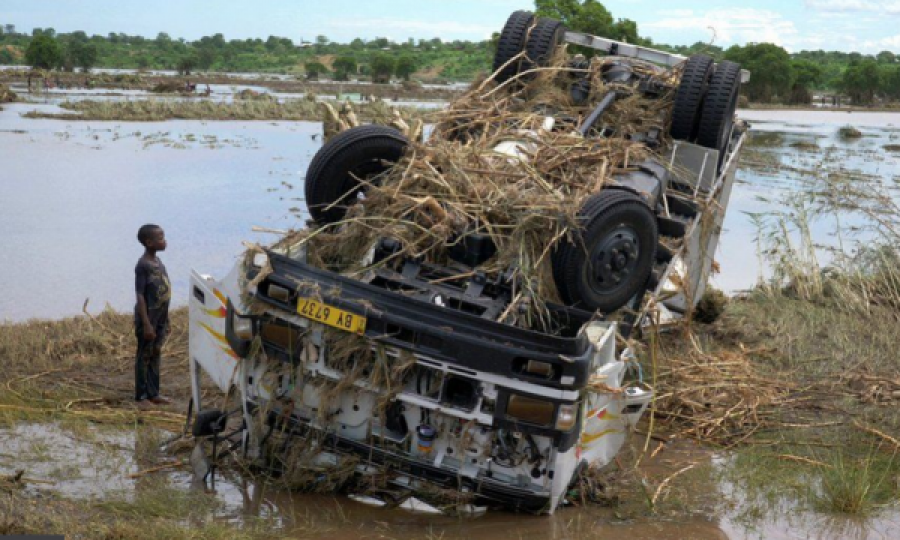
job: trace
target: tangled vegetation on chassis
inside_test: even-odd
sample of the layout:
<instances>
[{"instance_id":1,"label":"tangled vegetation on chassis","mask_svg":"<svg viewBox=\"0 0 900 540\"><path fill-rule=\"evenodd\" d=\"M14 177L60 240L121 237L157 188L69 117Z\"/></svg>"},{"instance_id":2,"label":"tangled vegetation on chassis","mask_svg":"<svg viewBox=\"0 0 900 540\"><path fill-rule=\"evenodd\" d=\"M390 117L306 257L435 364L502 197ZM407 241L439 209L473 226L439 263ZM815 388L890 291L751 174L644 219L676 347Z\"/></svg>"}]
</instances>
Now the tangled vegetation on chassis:
<instances>
[{"instance_id":1,"label":"tangled vegetation on chassis","mask_svg":"<svg viewBox=\"0 0 900 540\"><path fill-rule=\"evenodd\" d=\"M637 363L629 349L617 352L617 335L630 336L649 312L671 319L689 313L704 291L746 127L733 118L742 73L738 65L698 56L687 59L564 30L559 22L516 11L501 33L494 74L444 111L427 141L420 141L419 130L362 125L336 135L313 157L305 183L312 224L266 249L253 247L224 280L191 274L190 341L194 401L200 409L200 367L224 390L236 389L241 404L234 411L202 409L194 422L194 435L232 442L246 457L301 489L375 494L394 499L414 494L447 511L471 511L477 504L550 514L563 502L580 471L609 464L649 404L653 391L640 380ZM591 60L568 56L565 41L609 53ZM243 418L236 432L223 434L229 414Z\"/></svg>"}]
</instances>

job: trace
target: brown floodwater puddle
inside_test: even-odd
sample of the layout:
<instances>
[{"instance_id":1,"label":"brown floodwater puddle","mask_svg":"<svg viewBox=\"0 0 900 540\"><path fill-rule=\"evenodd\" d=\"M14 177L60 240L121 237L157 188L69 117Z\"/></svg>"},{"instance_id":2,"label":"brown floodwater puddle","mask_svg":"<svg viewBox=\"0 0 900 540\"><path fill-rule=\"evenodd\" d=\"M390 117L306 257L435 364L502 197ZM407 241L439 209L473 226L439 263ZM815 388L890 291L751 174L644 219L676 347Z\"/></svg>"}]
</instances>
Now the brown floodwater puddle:
<instances>
[{"instance_id":1,"label":"brown floodwater puddle","mask_svg":"<svg viewBox=\"0 0 900 540\"><path fill-rule=\"evenodd\" d=\"M374 507L345 497L294 493L227 471L217 474L215 491L206 490L220 502L212 517L237 524L261 518L289 537L341 539L374 538L429 538L449 540L484 538L535 540L567 540L621 536L633 539L771 539L830 538L877 539L900 538L900 510L893 508L866 520L802 510L788 498L776 511L748 519L739 517L746 515L741 486L721 480L715 471L728 466L729 458L717 456L689 442L672 443L661 450L654 441L638 469L649 496L630 493L616 509L594 506L560 508L553 516L534 516L492 510L479 517L464 518ZM155 453L160 442L171 436L165 432L103 429L89 426L72 431L57 424L22 424L0 431L0 476L25 469L31 491L47 490L72 499L124 498L132 500L145 476L132 479L132 474L151 468L162 461L172 461L172 457ZM191 472L184 468L150 474L165 478L170 488L197 489ZM648 501L666 478L692 464L694 468L670 480L660 492L655 513L649 511Z\"/></svg>"}]
</instances>

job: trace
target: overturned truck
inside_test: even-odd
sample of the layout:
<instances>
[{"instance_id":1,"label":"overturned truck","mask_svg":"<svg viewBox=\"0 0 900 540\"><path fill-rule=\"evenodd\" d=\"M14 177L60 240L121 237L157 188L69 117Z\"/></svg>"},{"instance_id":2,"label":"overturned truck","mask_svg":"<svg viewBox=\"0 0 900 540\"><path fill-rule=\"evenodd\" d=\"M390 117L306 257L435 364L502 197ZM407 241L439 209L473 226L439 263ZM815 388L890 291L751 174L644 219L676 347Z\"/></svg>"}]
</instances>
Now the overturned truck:
<instances>
[{"instance_id":1,"label":"overturned truck","mask_svg":"<svg viewBox=\"0 0 900 540\"><path fill-rule=\"evenodd\" d=\"M736 64L699 55L686 58L566 30L561 23L521 11L512 14L501 32L492 75L442 112L428 137L383 126L358 126L329 139L312 160L305 183L311 223L268 248L253 247L224 279L191 273L190 348L195 436L231 441L250 461L294 478L307 489L408 493L458 509L463 505L492 505L538 513L554 513L582 469L609 464L653 398L633 354L616 338L636 336L647 322L687 317L705 290L747 126L734 118L740 83L749 76ZM233 411L201 405L200 370L240 401ZM593 58L570 54L568 44L597 50Z\"/></svg>"}]
</instances>

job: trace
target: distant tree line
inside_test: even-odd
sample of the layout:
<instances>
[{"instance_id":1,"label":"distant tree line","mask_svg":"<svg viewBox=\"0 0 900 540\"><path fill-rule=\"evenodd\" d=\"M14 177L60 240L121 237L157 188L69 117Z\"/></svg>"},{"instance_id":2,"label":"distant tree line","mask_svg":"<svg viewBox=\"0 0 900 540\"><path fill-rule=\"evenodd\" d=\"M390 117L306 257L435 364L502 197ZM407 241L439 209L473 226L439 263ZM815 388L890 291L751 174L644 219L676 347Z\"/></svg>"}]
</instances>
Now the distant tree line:
<instances>
[{"instance_id":1,"label":"distant tree line","mask_svg":"<svg viewBox=\"0 0 900 540\"><path fill-rule=\"evenodd\" d=\"M35 28L30 35L16 33L14 25L0 25L0 64L32 65L37 67L88 70L95 66L144 69L172 69L188 74L195 70L301 72L312 79L325 75L338 81L367 76L375 81L385 81L395 77L408 80L417 70L427 70L430 76L462 80L471 79L490 68L498 33L490 40L478 42L456 40L447 42L437 38L395 42L385 38L366 40L358 38L344 44L334 42L324 35L296 43L288 38L273 36L263 39L228 40L220 33L191 42L161 32L154 39L117 33L89 36L82 31L58 35L53 28ZM602 3L595 0L535 0L536 15L560 19L571 29L640 45L649 46L688 56L699 53L709 54L717 60L727 59L739 62L753 74L742 92L753 102L809 103L815 91L846 94L857 104L870 104L878 100L900 100L900 59L888 50L875 55L829 51L802 51L791 55L779 45L768 43L738 44L727 49L699 42L689 46L668 46L639 35L637 23L628 19L615 19ZM584 48L578 51L588 55L595 52Z\"/></svg>"},{"instance_id":2,"label":"distant tree line","mask_svg":"<svg viewBox=\"0 0 900 540\"><path fill-rule=\"evenodd\" d=\"M35 28L31 35L15 33L11 25L0 25L0 64L33 66L45 69L86 70L96 67L143 69L166 69L188 74L195 70L283 72L305 72L311 76L326 75L341 80L364 76L382 79L398 78L407 79L418 70L431 68L436 76L451 79L470 79L490 66L492 52L489 40L478 42L456 40L447 42L437 38L395 42L382 37L371 40L354 39L350 44L338 44L321 35L311 42L303 41L296 43L289 38L270 36L266 39L226 40L221 32L192 42L173 38L163 31L152 39L120 33L90 36L81 31L58 35L53 28Z\"/></svg>"}]
</instances>

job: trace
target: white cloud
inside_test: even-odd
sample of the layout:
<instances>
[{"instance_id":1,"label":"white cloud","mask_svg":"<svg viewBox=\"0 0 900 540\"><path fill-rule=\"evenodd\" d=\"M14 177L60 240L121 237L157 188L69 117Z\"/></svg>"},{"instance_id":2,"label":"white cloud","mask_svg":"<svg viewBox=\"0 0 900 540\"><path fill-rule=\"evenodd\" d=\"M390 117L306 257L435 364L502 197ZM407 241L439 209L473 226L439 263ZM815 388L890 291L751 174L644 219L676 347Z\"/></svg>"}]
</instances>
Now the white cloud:
<instances>
[{"instance_id":1,"label":"white cloud","mask_svg":"<svg viewBox=\"0 0 900 540\"><path fill-rule=\"evenodd\" d=\"M876 40L869 40L862 42L861 47L863 52L876 53L885 50L896 50L900 49L900 34L886 37Z\"/></svg>"},{"instance_id":2,"label":"white cloud","mask_svg":"<svg viewBox=\"0 0 900 540\"><path fill-rule=\"evenodd\" d=\"M900 13L900 1L896 0L804 0L804 5L808 8L818 11L839 13L867 11L893 14Z\"/></svg>"},{"instance_id":3,"label":"white cloud","mask_svg":"<svg viewBox=\"0 0 900 540\"><path fill-rule=\"evenodd\" d=\"M498 31L497 25L482 25L451 21L429 21L410 19L384 18L374 18L354 19L335 19L328 23L337 28L362 28L370 30L376 27L382 34L411 35L417 37L440 37L446 39L472 39L474 35L481 39L488 39L492 33Z\"/></svg>"},{"instance_id":4,"label":"white cloud","mask_svg":"<svg viewBox=\"0 0 900 540\"><path fill-rule=\"evenodd\" d=\"M648 29L696 31L714 33L716 45L742 44L749 42L771 42L788 48L797 42L798 31L793 22L785 19L779 14L772 11L749 8L729 8L725 9L715 9L703 12L680 13L654 21L641 24L641 29Z\"/></svg>"}]
</instances>

